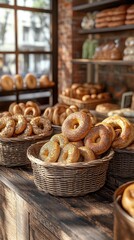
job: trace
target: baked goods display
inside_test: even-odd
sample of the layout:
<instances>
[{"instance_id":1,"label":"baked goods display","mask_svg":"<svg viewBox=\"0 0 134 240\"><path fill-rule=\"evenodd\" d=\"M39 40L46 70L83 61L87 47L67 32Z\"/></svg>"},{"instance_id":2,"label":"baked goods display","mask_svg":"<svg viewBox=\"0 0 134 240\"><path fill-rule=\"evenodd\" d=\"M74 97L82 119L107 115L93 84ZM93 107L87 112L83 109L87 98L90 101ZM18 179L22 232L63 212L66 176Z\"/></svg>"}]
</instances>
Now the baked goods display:
<instances>
[{"instance_id":1,"label":"baked goods display","mask_svg":"<svg viewBox=\"0 0 134 240\"><path fill-rule=\"evenodd\" d=\"M123 192L121 202L123 208L130 216L134 218L134 183L132 183L126 187Z\"/></svg>"},{"instance_id":2,"label":"baked goods display","mask_svg":"<svg viewBox=\"0 0 134 240\"><path fill-rule=\"evenodd\" d=\"M24 116L20 114L18 114L8 117L4 117L4 116L0 118L0 137L3 138L17 138L15 137L22 138L37 135L43 134L45 137L45 133L48 136L52 129L51 122L47 119L41 116L35 117L32 118L31 121L28 121Z\"/></svg>"},{"instance_id":3,"label":"baked goods display","mask_svg":"<svg viewBox=\"0 0 134 240\"><path fill-rule=\"evenodd\" d=\"M86 113L80 112L76 112L70 114L62 124L62 133L52 136L48 142L44 144L40 150L40 154L39 155L42 160L46 162L52 162L56 163L57 162L66 164L71 163L82 161L93 161L98 158L108 150L112 147L114 149L121 149L125 148L131 144L134 140L134 130L133 126L126 118L119 116L110 117L106 118L101 122L93 126L90 117ZM82 146L78 144L76 144L81 142Z\"/></svg>"},{"instance_id":4,"label":"baked goods display","mask_svg":"<svg viewBox=\"0 0 134 240\"><path fill-rule=\"evenodd\" d=\"M52 129L52 125L49 119L43 116L41 116L41 112L40 108L38 104L32 101L28 101L25 103L18 103L18 104L15 102L11 103L7 111L0 113L0 137L4 138L17 137L25 137L43 134L49 135L49 133Z\"/></svg>"},{"instance_id":5,"label":"baked goods display","mask_svg":"<svg viewBox=\"0 0 134 240\"><path fill-rule=\"evenodd\" d=\"M112 41L108 42L109 43L99 45L95 50L95 53L93 57L94 60L121 60L122 58L122 49L118 42L119 41Z\"/></svg>"},{"instance_id":6,"label":"baked goods display","mask_svg":"<svg viewBox=\"0 0 134 240\"><path fill-rule=\"evenodd\" d=\"M131 36L127 38L125 42L125 48L123 54L123 60L126 61L134 61L134 37L132 36Z\"/></svg>"},{"instance_id":7,"label":"baked goods display","mask_svg":"<svg viewBox=\"0 0 134 240\"><path fill-rule=\"evenodd\" d=\"M24 78L19 74L13 75L15 76L7 75L6 74L1 76L0 81L1 90L8 91L14 90L29 89L36 89L38 87L42 88L46 87L50 87L54 86L55 83L49 79L50 78L46 75L42 75L38 80L35 75L31 73L28 73Z\"/></svg>"},{"instance_id":8,"label":"baked goods display","mask_svg":"<svg viewBox=\"0 0 134 240\"><path fill-rule=\"evenodd\" d=\"M80 112L84 112L88 115L90 116L93 126L95 123L96 125L97 119L89 110L90 109L84 109L86 108L80 109L75 105L71 105L69 106L65 104L57 104L52 107L49 107L44 110L43 115L43 116L48 118L51 122L54 125L58 126L62 126L62 125L65 120L71 113Z\"/></svg>"},{"instance_id":9,"label":"baked goods display","mask_svg":"<svg viewBox=\"0 0 134 240\"><path fill-rule=\"evenodd\" d=\"M103 10L96 14L95 25L96 28L114 27L116 27L121 26L125 24L126 15L127 11L127 7L128 9L129 5L121 5L121 6L108 9Z\"/></svg>"}]
</instances>

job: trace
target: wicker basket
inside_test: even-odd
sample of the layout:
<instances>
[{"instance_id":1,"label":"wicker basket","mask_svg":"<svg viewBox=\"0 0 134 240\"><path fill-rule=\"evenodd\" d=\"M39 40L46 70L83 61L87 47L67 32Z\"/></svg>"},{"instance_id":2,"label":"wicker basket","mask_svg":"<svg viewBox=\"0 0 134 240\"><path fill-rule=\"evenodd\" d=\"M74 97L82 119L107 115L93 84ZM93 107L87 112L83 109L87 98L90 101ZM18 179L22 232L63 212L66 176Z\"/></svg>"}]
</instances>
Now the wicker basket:
<instances>
[{"instance_id":1,"label":"wicker basket","mask_svg":"<svg viewBox=\"0 0 134 240\"><path fill-rule=\"evenodd\" d=\"M48 139L48 136L51 136L53 131L53 128L51 131L50 130L46 136L46 134L42 134L29 137L21 138L10 138L0 139L0 165L8 167L16 166L20 166L28 164L30 164L30 162L28 158L27 157L27 148L32 144L36 143L37 141L44 140Z\"/></svg>"},{"instance_id":2,"label":"wicker basket","mask_svg":"<svg viewBox=\"0 0 134 240\"><path fill-rule=\"evenodd\" d=\"M115 153L113 158L110 162L109 166L108 173L109 174L116 177L117 176L123 178L125 178L134 179L134 151L130 151L123 149L117 150L115 150Z\"/></svg>"},{"instance_id":3,"label":"wicker basket","mask_svg":"<svg viewBox=\"0 0 134 240\"><path fill-rule=\"evenodd\" d=\"M92 110L94 110L98 104L109 102L111 102L111 101L110 97L109 99L96 100L98 99L94 100L92 100L85 102L84 102L78 99L72 98L65 96L64 96L60 94L58 99L60 103L63 103L69 105L77 105L79 108L80 109L86 108Z\"/></svg>"},{"instance_id":4,"label":"wicker basket","mask_svg":"<svg viewBox=\"0 0 134 240\"><path fill-rule=\"evenodd\" d=\"M89 163L81 163L83 162L69 164L67 165L56 163L51 163L49 164L42 161L38 158L39 154L40 147L46 142L42 141L34 144L29 147L27 153L28 158L30 159L33 170L34 180L35 184L39 190L44 191L56 196L61 196L65 197L74 196L82 196L87 194L91 192L94 192L100 189L105 183L108 166L110 160L113 156L114 152L111 150L106 156L101 159L98 159Z\"/></svg>"}]
</instances>

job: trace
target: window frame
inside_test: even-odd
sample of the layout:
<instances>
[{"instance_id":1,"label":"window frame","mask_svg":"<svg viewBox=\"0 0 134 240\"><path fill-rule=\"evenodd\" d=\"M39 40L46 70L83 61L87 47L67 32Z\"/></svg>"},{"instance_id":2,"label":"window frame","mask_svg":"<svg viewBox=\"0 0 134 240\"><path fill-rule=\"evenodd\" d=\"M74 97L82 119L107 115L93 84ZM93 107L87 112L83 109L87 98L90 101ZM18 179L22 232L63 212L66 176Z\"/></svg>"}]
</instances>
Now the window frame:
<instances>
[{"instance_id":1,"label":"window frame","mask_svg":"<svg viewBox=\"0 0 134 240\"><path fill-rule=\"evenodd\" d=\"M52 72L51 71L52 81L56 82L54 87L53 92L54 103L58 102L57 101L57 96L58 86L57 82L58 74L58 0L50 0L52 1L51 5L51 9L42 9L29 7L19 6L17 4L17 0L14 0L14 5L4 4L5 3L0 3L0 8L9 9L13 9L14 11L15 29L15 51L0 51L0 54L4 54L2 55L9 54L15 54L15 66L16 74L20 73L17 71L19 70L18 66L19 54L49 54L51 58ZM52 44L51 51L37 51L39 50L29 51L19 50L18 47L18 34L17 15L17 11L19 10L30 11L34 12L47 13L51 15L52 23L51 30L52 40Z\"/></svg>"}]
</instances>

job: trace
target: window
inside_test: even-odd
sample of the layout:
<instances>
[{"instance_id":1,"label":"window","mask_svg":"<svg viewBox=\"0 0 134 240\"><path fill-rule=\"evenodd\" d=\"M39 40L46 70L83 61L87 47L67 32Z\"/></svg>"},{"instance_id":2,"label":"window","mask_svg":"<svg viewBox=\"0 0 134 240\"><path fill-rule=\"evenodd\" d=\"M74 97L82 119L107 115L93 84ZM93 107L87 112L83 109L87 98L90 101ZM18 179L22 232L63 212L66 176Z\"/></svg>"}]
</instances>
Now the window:
<instances>
[{"instance_id":1,"label":"window","mask_svg":"<svg viewBox=\"0 0 134 240\"><path fill-rule=\"evenodd\" d=\"M53 81L56 73L57 63L57 44L56 46L57 40L57 24L57 1L53 0L0 0L0 65L0 75L7 74L13 75L18 73L24 76L29 72L34 74L38 77L43 74L48 74Z\"/></svg>"}]
</instances>

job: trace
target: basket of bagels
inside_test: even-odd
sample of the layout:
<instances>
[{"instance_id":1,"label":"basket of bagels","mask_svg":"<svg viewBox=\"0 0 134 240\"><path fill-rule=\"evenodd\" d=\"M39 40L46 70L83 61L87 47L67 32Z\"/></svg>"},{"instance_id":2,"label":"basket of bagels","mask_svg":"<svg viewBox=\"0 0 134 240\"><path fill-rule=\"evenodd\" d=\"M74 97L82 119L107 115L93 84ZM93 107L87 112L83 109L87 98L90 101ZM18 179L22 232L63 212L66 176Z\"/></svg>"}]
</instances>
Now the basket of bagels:
<instances>
[{"instance_id":1,"label":"basket of bagels","mask_svg":"<svg viewBox=\"0 0 134 240\"><path fill-rule=\"evenodd\" d=\"M15 166L19 166L23 165L30 164L30 162L28 158L26 152L27 152L27 148L32 144L40 140L46 139L52 134L53 130L51 122L46 118L43 116L41 116L41 112L38 104L32 101L29 101L25 103L18 103L14 102L10 104L8 111L7 111L0 113L0 152L1 150L0 159L0 165L6 166L8 167Z\"/></svg>"},{"instance_id":2,"label":"basket of bagels","mask_svg":"<svg viewBox=\"0 0 134 240\"><path fill-rule=\"evenodd\" d=\"M99 190L105 183L107 171L109 163L115 153L111 147L114 140L114 129L107 124L93 124L91 116L86 112L82 111L78 111L70 114L64 121L61 127L61 133L55 134L50 137L49 141L40 141L30 146L27 151L27 155L31 163L33 171L34 180L35 184L39 190L49 193L56 196L62 196L66 197L73 196L82 196L95 191Z\"/></svg>"},{"instance_id":3,"label":"basket of bagels","mask_svg":"<svg viewBox=\"0 0 134 240\"><path fill-rule=\"evenodd\" d=\"M80 109L85 108L87 108L91 110L94 110L96 106L100 103L110 102L111 100L111 98L110 93L105 91L103 84L96 84L86 83L82 84L78 83L74 83L70 86L72 87L65 88L59 95L59 102L64 103L70 105L77 105Z\"/></svg>"}]
</instances>

